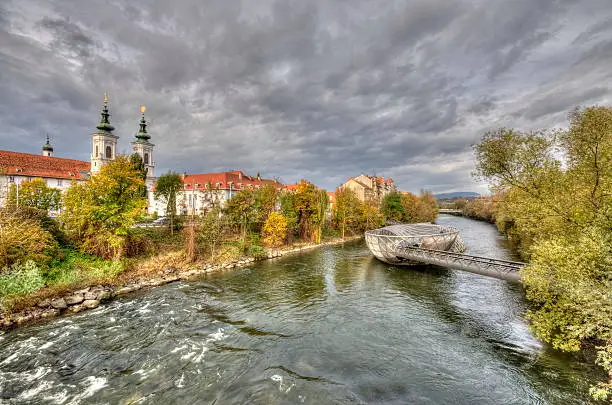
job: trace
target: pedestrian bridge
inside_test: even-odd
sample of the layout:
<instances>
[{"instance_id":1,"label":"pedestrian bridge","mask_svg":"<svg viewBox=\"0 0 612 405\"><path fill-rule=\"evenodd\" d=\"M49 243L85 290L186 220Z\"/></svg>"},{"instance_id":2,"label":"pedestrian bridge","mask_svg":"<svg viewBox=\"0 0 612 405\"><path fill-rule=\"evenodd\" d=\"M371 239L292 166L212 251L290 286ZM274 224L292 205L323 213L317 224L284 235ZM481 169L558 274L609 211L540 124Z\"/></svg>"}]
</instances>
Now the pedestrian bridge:
<instances>
[{"instance_id":1,"label":"pedestrian bridge","mask_svg":"<svg viewBox=\"0 0 612 405\"><path fill-rule=\"evenodd\" d=\"M366 231L365 236L366 242L373 255L383 262L395 265L407 265L430 264L466 271L482 275L515 282L521 280L519 271L525 264L520 262L516 262L467 254L463 253L466 249L457 229L452 227L430 224L397 224L374 230Z\"/></svg>"}]
</instances>

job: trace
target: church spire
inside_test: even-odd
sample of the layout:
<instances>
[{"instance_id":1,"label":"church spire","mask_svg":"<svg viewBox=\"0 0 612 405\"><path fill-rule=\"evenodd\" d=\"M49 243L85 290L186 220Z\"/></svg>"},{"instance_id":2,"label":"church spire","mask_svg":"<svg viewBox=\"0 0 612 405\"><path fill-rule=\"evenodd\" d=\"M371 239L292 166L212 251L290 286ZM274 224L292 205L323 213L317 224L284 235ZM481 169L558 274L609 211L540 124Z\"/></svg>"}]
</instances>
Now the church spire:
<instances>
[{"instance_id":1,"label":"church spire","mask_svg":"<svg viewBox=\"0 0 612 405\"><path fill-rule=\"evenodd\" d=\"M53 154L53 148L50 144L49 136L47 133L46 138L46 143L44 144L42 148L42 152L43 156L52 156Z\"/></svg>"},{"instance_id":2,"label":"church spire","mask_svg":"<svg viewBox=\"0 0 612 405\"><path fill-rule=\"evenodd\" d=\"M104 103L103 108L101 114L101 118L100 122L96 127L101 133L106 134L112 134L114 127L110 124L109 119L110 114L108 108L108 98L107 93L104 93Z\"/></svg>"},{"instance_id":3,"label":"church spire","mask_svg":"<svg viewBox=\"0 0 612 405\"><path fill-rule=\"evenodd\" d=\"M140 106L141 116L139 132L136 134L137 142L148 142L151 138L146 129L147 125L144 114L145 114L146 108L145 106Z\"/></svg>"}]
</instances>

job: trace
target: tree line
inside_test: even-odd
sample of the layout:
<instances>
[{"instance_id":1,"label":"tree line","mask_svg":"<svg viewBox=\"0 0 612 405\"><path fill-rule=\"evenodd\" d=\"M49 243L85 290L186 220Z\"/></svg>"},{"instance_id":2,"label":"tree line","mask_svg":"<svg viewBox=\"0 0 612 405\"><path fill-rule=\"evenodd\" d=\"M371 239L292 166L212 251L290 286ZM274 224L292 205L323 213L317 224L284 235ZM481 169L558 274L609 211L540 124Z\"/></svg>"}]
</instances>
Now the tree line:
<instances>
[{"instance_id":1,"label":"tree line","mask_svg":"<svg viewBox=\"0 0 612 405\"><path fill-rule=\"evenodd\" d=\"M569 115L569 127L564 130L521 132L507 127L486 133L475 149L477 167L474 175L492 184L493 197L467 202L464 211L469 215L496 223L501 232L505 232L515 244L521 256L529 262L522 272L522 281L532 308L527 313L532 329L539 338L562 350L573 351L595 348L597 355L596 362L604 368L609 375L609 379L590 389L595 398L604 400L612 398L612 107L591 107L572 111Z\"/></svg>"},{"instance_id":2,"label":"tree line","mask_svg":"<svg viewBox=\"0 0 612 405\"><path fill-rule=\"evenodd\" d=\"M339 188L335 194L335 202L330 210L328 193L303 179L294 191L280 190L271 185L255 190L244 189L236 192L230 200L224 202L213 193L207 193L207 208L198 215L177 215L177 200L184 187L181 175L171 172L158 177L154 190L155 196L166 205L167 228L140 228L137 223L153 219L147 213L146 169L138 155L120 156L102 167L98 173L81 183L75 183L63 193L47 186L41 178L11 186L7 205L0 212L0 306L7 306L11 298L34 293L43 286L60 289L91 283L112 283L118 277L144 266L142 262L166 255L176 257L180 266L188 266L198 262L222 262L246 255L256 257L266 255L266 249L275 249L296 243L319 243L325 238L357 235L368 229L378 228L388 220L411 222L434 220L437 214L435 201L429 192L418 197L408 193L391 193L381 201L360 201L352 190ZM48 211L60 211L56 219L48 217ZM168 262L160 259L158 265L169 266Z\"/></svg>"}]
</instances>

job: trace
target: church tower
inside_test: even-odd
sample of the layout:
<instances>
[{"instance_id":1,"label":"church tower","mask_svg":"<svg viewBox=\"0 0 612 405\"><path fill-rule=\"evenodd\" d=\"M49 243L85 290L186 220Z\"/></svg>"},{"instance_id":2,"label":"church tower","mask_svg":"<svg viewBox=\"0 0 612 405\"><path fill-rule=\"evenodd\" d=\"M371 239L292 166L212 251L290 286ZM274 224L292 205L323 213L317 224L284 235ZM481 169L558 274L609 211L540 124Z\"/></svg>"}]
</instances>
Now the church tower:
<instances>
[{"instance_id":1,"label":"church tower","mask_svg":"<svg viewBox=\"0 0 612 405\"><path fill-rule=\"evenodd\" d=\"M147 185L151 186L153 182L155 164L153 160L153 149L155 145L150 142L150 136L147 132L147 125L145 117L146 106L140 106L141 118L138 131L135 136L136 140L131 143L133 152L139 155L142 159L147 170Z\"/></svg>"},{"instance_id":2,"label":"church tower","mask_svg":"<svg viewBox=\"0 0 612 405\"><path fill-rule=\"evenodd\" d=\"M109 121L108 98L106 92L104 95L104 103L101 115L101 122L95 127L98 131L92 135L91 173L94 174L100 171L101 167L107 162L114 160L116 156L116 151L118 136L112 134L114 128Z\"/></svg>"},{"instance_id":3,"label":"church tower","mask_svg":"<svg viewBox=\"0 0 612 405\"><path fill-rule=\"evenodd\" d=\"M49 137L47 134L46 139L46 143L43 145L42 150L42 155L45 156L52 157L53 155L53 151L54 151L51 145L50 144Z\"/></svg>"}]
</instances>

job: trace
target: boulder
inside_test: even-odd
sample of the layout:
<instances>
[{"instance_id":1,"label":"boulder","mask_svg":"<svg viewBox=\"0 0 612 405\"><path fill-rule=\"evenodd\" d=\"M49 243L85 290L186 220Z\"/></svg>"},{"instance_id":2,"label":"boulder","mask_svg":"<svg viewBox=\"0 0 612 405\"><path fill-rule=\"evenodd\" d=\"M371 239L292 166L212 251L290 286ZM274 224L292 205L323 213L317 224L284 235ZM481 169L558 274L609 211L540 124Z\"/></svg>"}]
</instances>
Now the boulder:
<instances>
[{"instance_id":1,"label":"boulder","mask_svg":"<svg viewBox=\"0 0 612 405\"><path fill-rule=\"evenodd\" d=\"M73 295L65 297L64 300L67 305L71 305L80 304L82 301L83 303L84 298L82 294L73 294Z\"/></svg>"},{"instance_id":2,"label":"boulder","mask_svg":"<svg viewBox=\"0 0 612 405\"><path fill-rule=\"evenodd\" d=\"M62 298L58 298L60 299L55 299L50 302L52 303L50 303L53 308L61 310L67 308L67 304L65 300Z\"/></svg>"},{"instance_id":3,"label":"boulder","mask_svg":"<svg viewBox=\"0 0 612 405\"><path fill-rule=\"evenodd\" d=\"M84 300L89 300L96 299L97 295L96 291L88 291L88 292L84 294Z\"/></svg>"},{"instance_id":4,"label":"boulder","mask_svg":"<svg viewBox=\"0 0 612 405\"><path fill-rule=\"evenodd\" d=\"M49 299L45 299L38 302L37 305L40 308L46 308L50 306L51 305L51 301Z\"/></svg>"},{"instance_id":5,"label":"boulder","mask_svg":"<svg viewBox=\"0 0 612 405\"><path fill-rule=\"evenodd\" d=\"M96 300L85 300L82 304L83 307L88 308L95 308L100 305L100 301Z\"/></svg>"}]
</instances>

